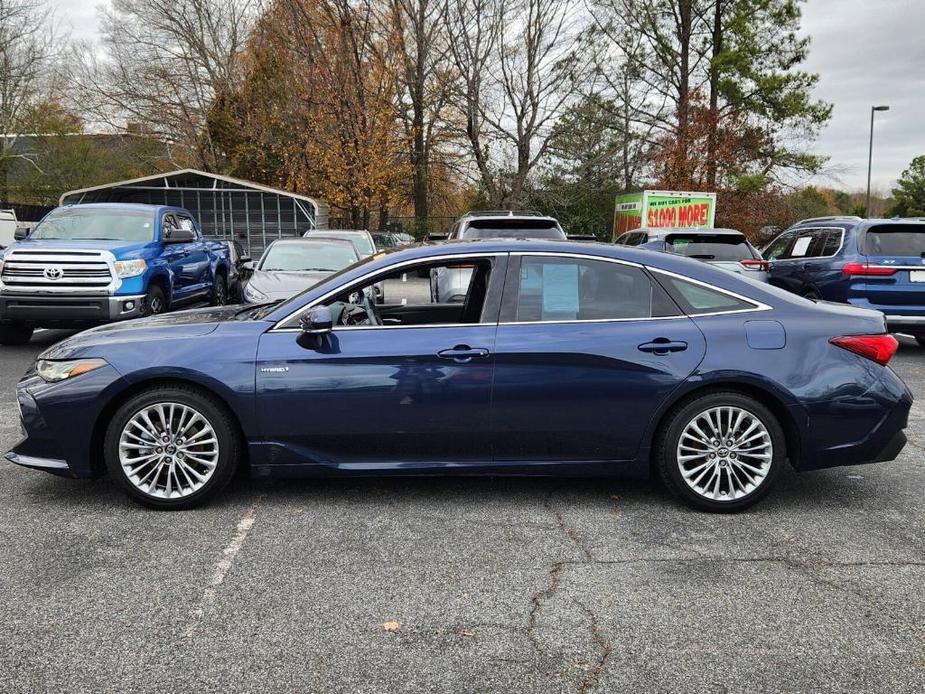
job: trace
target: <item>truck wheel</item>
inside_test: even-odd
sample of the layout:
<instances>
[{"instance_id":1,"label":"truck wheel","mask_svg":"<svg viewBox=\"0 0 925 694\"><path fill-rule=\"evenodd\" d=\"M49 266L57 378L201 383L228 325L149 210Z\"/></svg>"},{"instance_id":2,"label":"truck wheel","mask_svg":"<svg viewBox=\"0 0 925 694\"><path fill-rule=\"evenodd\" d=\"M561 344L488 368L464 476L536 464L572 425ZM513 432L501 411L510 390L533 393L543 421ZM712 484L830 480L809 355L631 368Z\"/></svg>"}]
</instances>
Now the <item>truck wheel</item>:
<instances>
[{"instance_id":1,"label":"truck wheel","mask_svg":"<svg viewBox=\"0 0 925 694\"><path fill-rule=\"evenodd\" d=\"M217 306L222 306L228 304L227 285L224 275L220 274L216 274L214 278L211 299L211 304Z\"/></svg>"},{"instance_id":2,"label":"truck wheel","mask_svg":"<svg viewBox=\"0 0 925 694\"><path fill-rule=\"evenodd\" d=\"M18 323L0 324L0 344L9 346L24 345L29 343L33 334L34 328Z\"/></svg>"},{"instance_id":3,"label":"truck wheel","mask_svg":"<svg viewBox=\"0 0 925 694\"><path fill-rule=\"evenodd\" d=\"M162 289L156 285L151 285L149 288L145 297L141 312L142 316L150 316L160 314L165 312L167 308L166 298Z\"/></svg>"}]
</instances>

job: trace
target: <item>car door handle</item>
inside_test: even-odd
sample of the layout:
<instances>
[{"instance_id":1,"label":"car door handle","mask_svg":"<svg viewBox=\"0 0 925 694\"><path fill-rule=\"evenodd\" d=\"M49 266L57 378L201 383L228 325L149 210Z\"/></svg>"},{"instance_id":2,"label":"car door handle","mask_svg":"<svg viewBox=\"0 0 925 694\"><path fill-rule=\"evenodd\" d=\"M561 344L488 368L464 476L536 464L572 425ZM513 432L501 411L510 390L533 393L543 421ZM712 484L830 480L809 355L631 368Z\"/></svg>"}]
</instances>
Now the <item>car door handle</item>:
<instances>
[{"instance_id":1,"label":"car door handle","mask_svg":"<svg viewBox=\"0 0 925 694\"><path fill-rule=\"evenodd\" d=\"M659 337L650 342L638 345L638 349L643 352L652 353L658 355L665 355L672 352L677 352L684 351L688 348L688 343L684 341L673 341L667 338Z\"/></svg>"},{"instance_id":2,"label":"car door handle","mask_svg":"<svg viewBox=\"0 0 925 694\"><path fill-rule=\"evenodd\" d=\"M458 363L466 363L470 361L474 358L483 358L489 355L489 350L482 348L472 348L467 345L457 345L451 349L446 349L437 353L437 356L443 359L452 360Z\"/></svg>"}]
</instances>

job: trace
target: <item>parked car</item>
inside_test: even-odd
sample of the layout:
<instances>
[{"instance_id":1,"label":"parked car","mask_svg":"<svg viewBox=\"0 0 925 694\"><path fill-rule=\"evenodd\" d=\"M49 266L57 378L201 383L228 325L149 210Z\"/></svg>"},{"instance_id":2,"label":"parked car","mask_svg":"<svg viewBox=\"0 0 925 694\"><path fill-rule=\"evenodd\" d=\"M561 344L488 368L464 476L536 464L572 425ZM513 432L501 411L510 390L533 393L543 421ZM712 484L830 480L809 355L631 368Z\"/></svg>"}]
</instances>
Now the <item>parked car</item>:
<instances>
[{"instance_id":1,"label":"parked car","mask_svg":"<svg viewBox=\"0 0 925 694\"><path fill-rule=\"evenodd\" d=\"M243 293L245 301L251 303L262 303L287 299L317 283L332 274L358 261L359 257L351 241L325 238L294 238L274 241L267 247L252 274L244 286Z\"/></svg>"},{"instance_id":2,"label":"parked car","mask_svg":"<svg viewBox=\"0 0 925 694\"><path fill-rule=\"evenodd\" d=\"M367 230L329 230L325 229L306 232L303 236L308 237L322 239L331 239L346 240L352 242L356 248L357 252L361 259L368 257L376 252L376 246L372 235Z\"/></svg>"},{"instance_id":3,"label":"parked car","mask_svg":"<svg viewBox=\"0 0 925 694\"><path fill-rule=\"evenodd\" d=\"M758 250L754 248L743 233L737 230L721 228L639 228L623 234L615 240L614 244L636 246L658 251L674 253L704 261L725 270L746 276L759 281L767 281L767 264Z\"/></svg>"},{"instance_id":4,"label":"parked car","mask_svg":"<svg viewBox=\"0 0 925 694\"><path fill-rule=\"evenodd\" d=\"M446 238L447 241L497 239L529 239L566 240L566 234L556 219L536 212L528 211L471 211L462 216L453 226ZM431 295L435 302L457 303L465 300L472 277L472 267L461 264L436 269L430 272Z\"/></svg>"},{"instance_id":5,"label":"parked car","mask_svg":"<svg viewBox=\"0 0 925 694\"><path fill-rule=\"evenodd\" d=\"M230 264L227 242L203 240L198 224L187 210L174 207L133 204L104 203L59 207L47 214L27 238L0 253L0 345L26 344L37 327L82 327L160 313L199 302L226 304Z\"/></svg>"},{"instance_id":6,"label":"parked car","mask_svg":"<svg viewBox=\"0 0 925 694\"><path fill-rule=\"evenodd\" d=\"M11 245L16 241L16 232L18 228L18 223L15 210L11 209L0 209L0 250Z\"/></svg>"},{"instance_id":7,"label":"parked car","mask_svg":"<svg viewBox=\"0 0 925 694\"><path fill-rule=\"evenodd\" d=\"M414 238L407 234L391 232L374 232L370 234L377 250L380 251L410 244L414 242Z\"/></svg>"},{"instance_id":8,"label":"parked car","mask_svg":"<svg viewBox=\"0 0 925 694\"><path fill-rule=\"evenodd\" d=\"M243 288L244 284L249 277L251 259L240 242L236 240L227 241L229 253L228 299L230 303L240 303L243 299Z\"/></svg>"},{"instance_id":9,"label":"parked car","mask_svg":"<svg viewBox=\"0 0 925 694\"><path fill-rule=\"evenodd\" d=\"M847 303L884 312L890 330L914 335L919 344L925 346L925 222L918 220L863 220L851 217L803 221L780 235L764 249L764 258L769 261L769 281L775 285L810 299Z\"/></svg>"},{"instance_id":10,"label":"parked car","mask_svg":"<svg viewBox=\"0 0 925 694\"><path fill-rule=\"evenodd\" d=\"M215 496L243 463L256 475L648 473L652 466L676 495L703 510L732 511L748 507L769 492L788 460L798 471L893 459L903 447L912 395L888 364L897 347L881 313L838 304L816 303L678 255L600 244L505 240L412 247L358 263L287 301L271 305L190 310L80 333L47 349L16 388L25 436L6 456L14 463L69 477L90 477L105 469L132 498L156 508L188 508ZM466 301L441 305L422 300L378 308L370 299L369 286L423 267L430 269L453 264L475 266Z\"/></svg>"}]
</instances>

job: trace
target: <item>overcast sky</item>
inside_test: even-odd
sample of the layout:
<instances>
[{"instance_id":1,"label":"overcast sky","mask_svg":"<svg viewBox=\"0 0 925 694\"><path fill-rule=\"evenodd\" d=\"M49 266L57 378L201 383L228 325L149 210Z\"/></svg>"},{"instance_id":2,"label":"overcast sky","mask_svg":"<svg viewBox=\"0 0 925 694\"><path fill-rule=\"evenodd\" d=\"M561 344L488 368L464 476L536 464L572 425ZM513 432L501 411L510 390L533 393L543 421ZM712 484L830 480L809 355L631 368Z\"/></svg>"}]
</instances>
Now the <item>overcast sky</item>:
<instances>
[{"instance_id":1,"label":"overcast sky","mask_svg":"<svg viewBox=\"0 0 925 694\"><path fill-rule=\"evenodd\" d=\"M818 182L862 190L866 184L867 154L871 104L889 104L890 112L877 114L874 145L873 187L886 192L912 158L925 152L925 0L810 0L803 5L803 32L813 38L806 69L821 73L815 96L834 104L833 117L814 147L816 152L830 157L829 167L838 179L827 178ZM98 29L93 1L51 0L57 6L58 16L76 38L94 39Z\"/></svg>"}]
</instances>

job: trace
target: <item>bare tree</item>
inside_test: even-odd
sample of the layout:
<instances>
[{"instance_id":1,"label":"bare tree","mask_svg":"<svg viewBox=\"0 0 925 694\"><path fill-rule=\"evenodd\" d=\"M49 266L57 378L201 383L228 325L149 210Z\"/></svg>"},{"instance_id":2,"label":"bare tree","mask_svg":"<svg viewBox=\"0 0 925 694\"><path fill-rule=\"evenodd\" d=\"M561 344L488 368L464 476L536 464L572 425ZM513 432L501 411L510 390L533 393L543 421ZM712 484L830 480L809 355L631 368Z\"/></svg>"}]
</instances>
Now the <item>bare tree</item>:
<instances>
[{"instance_id":1,"label":"bare tree","mask_svg":"<svg viewBox=\"0 0 925 694\"><path fill-rule=\"evenodd\" d=\"M103 54L98 56L94 46L83 46L75 79L81 106L97 120L121 130L138 129L176 144L182 151L176 156L199 167L214 170L222 168L223 157L210 136L208 125L209 111L216 97L234 89L243 76L242 58L250 30L259 13L260 0L115 0L102 14Z\"/></svg>"},{"instance_id":2,"label":"bare tree","mask_svg":"<svg viewBox=\"0 0 925 694\"><path fill-rule=\"evenodd\" d=\"M450 79L449 44L446 34L445 14L446 6L443 0L388 0L388 21L396 46L401 65L399 80L402 91L399 111L410 145L410 159L413 172L413 194L415 217L420 220L426 219L430 210L429 192L430 166L442 134L442 126L449 95Z\"/></svg>"},{"instance_id":3,"label":"bare tree","mask_svg":"<svg viewBox=\"0 0 925 694\"><path fill-rule=\"evenodd\" d=\"M37 166L31 154L18 147L22 136L30 129L30 118L35 107L47 98L55 59L55 31L51 12L40 0L0 0L0 200L6 197L8 167L12 160L19 159Z\"/></svg>"},{"instance_id":4,"label":"bare tree","mask_svg":"<svg viewBox=\"0 0 925 694\"><path fill-rule=\"evenodd\" d=\"M573 0L461 0L447 3L447 24L452 54L459 78L455 102L464 122L464 134L478 171L480 183L493 204L513 207L523 204L528 177L546 153L553 125L579 93L577 86L585 80L590 65L579 43L580 28L572 23L577 9Z\"/></svg>"}]
</instances>

